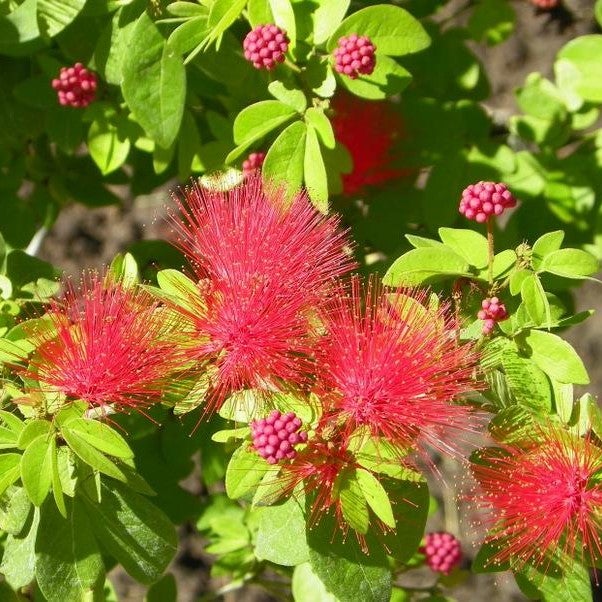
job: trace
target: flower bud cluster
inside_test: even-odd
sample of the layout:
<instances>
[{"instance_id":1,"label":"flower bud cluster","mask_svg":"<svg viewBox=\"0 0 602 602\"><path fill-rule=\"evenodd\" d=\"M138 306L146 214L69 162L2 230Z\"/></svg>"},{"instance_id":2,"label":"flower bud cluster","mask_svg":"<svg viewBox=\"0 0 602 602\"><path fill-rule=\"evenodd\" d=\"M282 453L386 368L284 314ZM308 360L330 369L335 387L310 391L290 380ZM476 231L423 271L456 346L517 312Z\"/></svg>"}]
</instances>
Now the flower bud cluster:
<instances>
[{"instance_id":1,"label":"flower bud cluster","mask_svg":"<svg viewBox=\"0 0 602 602\"><path fill-rule=\"evenodd\" d=\"M283 414L277 410L273 410L267 418L252 421L251 426L253 445L261 457L265 458L270 464L274 464L283 459L291 459L295 457L296 453L294 446L307 441L307 433L299 430L302 423L293 411Z\"/></svg>"},{"instance_id":2,"label":"flower bud cluster","mask_svg":"<svg viewBox=\"0 0 602 602\"><path fill-rule=\"evenodd\" d=\"M501 303L498 297L491 297L483 300L481 304L482 309L477 314L478 319L483 320L483 334L486 335L490 334L493 330L497 322L507 319L508 315L505 305Z\"/></svg>"},{"instance_id":3,"label":"flower bud cluster","mask_svg":"<svg viewBox=\"0 0 602 602\"><path fill-rule=\"evenodd\" d=\"M247 158L243 161L242 166L242 170L245 175L253 172L259 170L262 166L264 162L266 154L263 152L254 152L249 154Z\"/></svg>"},{"instance_id":4,"label":"flower bud cluster","mask_svg":"<svg viewBox=\"0 0 602 602\"><path fill-rule=\"evenodd\" d=\"M252 63L255 68L271 70L275 68L277 64L283 62L289 45L289 40L285 31L273 24L267 24L258 26L248 33L243 42L244 54L245 58Z\"/></svg>"},{"instance_id":5,"label":"flower bud cluster","mask_svg":"<svg viewBox=\"0 0 602 602\"><path fill-rule=\"evenodd\" d=\"M425 544L420 550L426 557L426 563L433 571L445 574L449 574L454 568L460 564L462 557L461 545L458 539L450 533L444 532L427 533Z\"/></svg>"},{"instance_id":6,"label":"flower bud cluster","mask_svg":"<svg viewBox=\"0 0 602 602\"><path fill-rule=\"evenodd\" d=\"M488 182L482 181L471 185L464 189L460 203L459 212L469 219L482 223L486 222L492 215L501 215L505 209L516 206L516 199L504 184L500 183Z\"/></svg>"},{"instance_id":7,"label":"flower bud cluster","mask_svg":"<svg viewBox=\"0 0 602 602\"><path fill-rule=\"evenodd\" d=\"M87 69L80 63L77 63L71 67L64 67L60 69L59 77L52 81L52 87L57 91L59 103L64 106L70 106L78 108L82 108L87 106L95 99L97 86L97 78L95 73Z\"/></svg>"},{"instance_id":8,"label":"flower bud cluster","mask_svg":"<svg viewBox=\"0 0 602 602\"><path fill-rule=\"evenodd\" d=\"M374 71L376 60L375 52L376 48L367 36L359 36L355 34L339 38L337 47L334 52L335 64L335 69L338 73L346 75L352 79L356 79L360 75L369 75Z\"/></svg>"}]
</instances>

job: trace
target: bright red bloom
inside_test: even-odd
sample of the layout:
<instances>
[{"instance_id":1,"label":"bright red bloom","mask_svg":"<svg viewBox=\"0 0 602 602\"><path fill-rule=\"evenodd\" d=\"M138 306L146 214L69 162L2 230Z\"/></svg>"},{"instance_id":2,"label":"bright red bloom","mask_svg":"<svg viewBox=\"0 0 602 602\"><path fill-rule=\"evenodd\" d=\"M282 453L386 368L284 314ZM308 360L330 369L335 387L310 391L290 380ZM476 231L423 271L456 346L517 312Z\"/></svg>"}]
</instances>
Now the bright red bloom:
<instances>
[{"instance_id":1,"label":"bright red bloom","mask_svg":"<svg viewBox=\"0 0 602 602\"><path fill-rule=\"evenodd\" d=\"M398 159L395 150L395 144L405 136L404 125L400 113L388 102L376 102L363 100L346 93L338 93L332 104L334 115L332 121L336 139L346 146L353 161L353 170L348 174L343 174L344 195L357 195L363 192L367 186L381 185L389 181L405 177L411 174L413 170L403 169L396 164Z\"/></svg>"},{"instance_id":2,"label":"bright red bloom","mask_svg":"<svg viewBox=\"0 0 602 602\"><path fill-rule=\"evenodd\" d=\"M529 563L546 566L550 564L554 551L559 548L570 557L589 555L591 562L602 555L602 484L599 479L602 474L602 450L589 439L582 439L554 427L542 433L538 441L527 448L516 445L484 450L479 460L472 463L472 471L480 486L480 493L475 496L478 506L492 512L489 519L492 529L487 539L499 549L490 561L499 562L513 561L519 566Z\"/></svg>"},{"instance_id":3,"label":"bright red bloom","mask_svg":"<svg viewBox=\"0 0 602 602\"><path fill-rule=\"evenodd\" d=\"M457 327L446 305L431 310L422 304L429 299L426 291L410 290L403 294L381 289L371 280L363 290L359 280L353 278L350 293L341 286L321 315L325 331L316 348L316 382L317 392L331 417L338 416L348 433L361 426L367 426L374 436L381 436L396 444L411 445L421 438L441 451L454 451L461 434L474 430L474 415L469 407L451 403L455 398L476 388L472 376L477 357L469 344L462 345L457 342Z\"/></svg>"},{"instance_id":4,"label":"bright red bloom","mask_svg":"<svg viewBox=\"0 0 602 602\"><path fill-rule=\"evenodd\" d=\"M86 274L79 292L69 283L63 300L52 302L47 314L55 330L50 339L45 330L37 336L37 349L26 375L40 382L44 387L65 394L68 398L86 401L91 406L104 406L110 404L123 407L143 408L159 400L167 383L167 375L177 367L177 351L174 343L167 340L173 326L173 318L166 319L162 311L146 292L137 288L125 288L118 284L104 282L97 274Z\"/></svg>"},{"instance_id":5,"label":"bright red bloom","mask_svg":"<svg viewBox=\"0 0 602 602\"><path fill-rule=\"evenodd\" d=\"M213 359L218 369L215 382L218 398L226 393L249 387L272 388L281 380L298 384L305 379L310 367L309 319L314 307L322 303L333 278L350 270L355 265L345 249L348 244L346 233L340 229L338 217L321 215L302 192L289 201L281 189L263 187L260 176L251 175L235 188L226 192L212 192L194 188L186 190L184 200L176 199L182 217L173 216L172 220L180 236L177 243L192 262L198 277L206 282L203 301L190 315L199 334L198 343L191 352L196 359Z\"/></svg>"}]
</instances>

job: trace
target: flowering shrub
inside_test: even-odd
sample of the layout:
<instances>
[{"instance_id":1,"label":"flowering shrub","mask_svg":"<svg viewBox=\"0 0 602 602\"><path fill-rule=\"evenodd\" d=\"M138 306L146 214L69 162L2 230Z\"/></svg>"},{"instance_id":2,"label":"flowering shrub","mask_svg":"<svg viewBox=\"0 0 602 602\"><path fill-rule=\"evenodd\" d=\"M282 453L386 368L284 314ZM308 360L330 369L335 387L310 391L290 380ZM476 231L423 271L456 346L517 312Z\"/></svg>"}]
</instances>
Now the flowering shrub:
<instances>
[{"instance_id":1,"label":"flowering shrub","mask_svg":"<svg viewBox=\"0 0 602 602\"><path fill-rule=\"evenodd\" d=\"M445 1L376 4L344 1L231 0L161 2L30 0L0 3L0 183L5 207L0 225L0 365L3 383L0 414L0 599L58 602L116 599L106 573L116 565L148 589L147 600L179 599L169 567L178 549L177 525L203 534L213 576L229 581L215 596L253 583L298 601L439 601L474 572L511 571L522 591L531 598L591 600L590 573L601 565L602 414L593 395L574 396L574 387L590 384L583 361L561 333L591 314L571 312L569 288L597 273L601 254L599 186L601 80L593 57L602 56L602 36L593 34L571 40L556 57L553 81L532 73L515 95L521 113L496 124L480 103L487 97L486 75L466 42L501 43L512 31L513 8L503 0L470 2L466 27L457 27L435 14ZM78 284L35 255L62 206L75 201L92 206L121 202L116 190L142 194L178 177L182 185L166 205L171 247L144 243L115 257L102 273L84 270ZM467 477L460 510L468 508L482 544L476 552L459 543L464 532L430 531L433 483L449 488L440 466L456 461Z\"/></svg>"}]
</instances>

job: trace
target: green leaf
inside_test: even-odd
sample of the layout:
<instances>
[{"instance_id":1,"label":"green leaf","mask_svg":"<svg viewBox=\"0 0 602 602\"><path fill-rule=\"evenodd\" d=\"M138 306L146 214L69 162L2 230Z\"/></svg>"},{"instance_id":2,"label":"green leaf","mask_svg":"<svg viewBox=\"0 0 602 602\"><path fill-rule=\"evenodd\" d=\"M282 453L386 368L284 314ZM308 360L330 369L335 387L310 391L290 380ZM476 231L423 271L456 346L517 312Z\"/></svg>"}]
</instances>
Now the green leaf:
<instances>
[{"instance_id":1,"label":"green leaf","mask_svg":"<svg viewBox=\"0 0 602 602\"><path fill-rule=\"evenodd\" d=\"M20 461L21 463L21 454L12 454L0 454L0 494L4 493L8 487L9 487L18 479L21 474Z\"/></svg>"},{"instance_id":2,"label":"green leaf","mask_svg":"<svg viewBox=\"0 0 602 602\"><path fill-rule=\"evenodd\" d=\"M273 22L274 17L268 0L248 0L247 11L247 15L250 25L254 28L258 26Z\"/></svg>"},{"instance_id":3,"label":"green leaf","mask_svg":"<svg viewBox=\"0 0 602 602\"><path fill-rule=\"evenodd\" d=\"M535 325L548 325L551 321L550 306L545 292L538 275L531 273L523 279L521 287L521 297L529 315L533 321Z\"/></svg>"},{"instance_id":4,"label":"green leaf","mask_svg":"<svg viewBox=\"0 0 602 602\"><path fill-rule=\"evenodd\" d=\"M182 55L186 54L201 45L209 32L207 24L208 17L207 13L202 15L191 18L180 25L171 33L168 39L167 45L174 50L177 54Z\"/></svg>"},{"instance_id":5,"label":"green leaf","mask_svg":"<svg viewBox=\"0 0 602 602\"><path fill-rule=\"evenodd\" d=\"M308 561L309 557L309 550L306 540L306 524L304 512L304 496L299 499L294 495L283 504L272 506L262 507L255 542L255 554L259 560L264 560L285 566L295 566Z\"/></svg>"},{"instance_id":6,"label":"green leaf","mask_svg":"<svg viewBox=\"0 0 602 602\"><path fill-rule=\"evenodd\" d=\"M103 175L110 173L121 167L126 160L130 150L130 141L115 125L105 120L100 121L96 120L91 125L88 134L87 145L91 156Z\"/></svg>"},{"instance_id":7,"label":"green leaf","mask_svg":"<svg viewBox=\"0 0 602 602\"><path fill-rule=\"evenodd\" d=\"M357 469L343 470L338 476L336 481L334 487L340 499L340 503L343 517L348 524L359 533L367 534L370 522L367 501L357 478Z\"/></svg>"},{"instance_id":8,"label":"green leaf","mask_svg":"<svg viewBox=\"0 0 602 602\"><path fill-rule=\"evenodd\" d=\"M35 546L36 556L36 576L38 585L48 602L79 602L91 598L92 593L104 580L104 564L90 526L102 521L98 511L98 507L89 512L77 498L72 502L68 500L68 518L64 519L50 500L41 508L41 517Z\"/></svg>"},{"instance_id":9,"label":"green leaf","mask_svg":"<svg viewBox=\"0 0 602 602\"><path fill-rule=\"evenodd\" d=\"M499 548L493 544L486 541L480 548L474 558L471 567L472 571L476 574L498 572L510 569L510 566L508 562L503 563L497 562L493 562L491 559L495 554L499 552Z\"/></svg>"},{"instance_id":10,"label":"green leaf","mask_svg":"<svg viewBox=\"0 0 602 602\"><path fill-rule=\"evenodd\" d=\"M320 45L326 42L342 21L349 7L350 0L321 0L313 12L313 40L315 45Z\"/></svg>"},{"instance_id":11,"label":"green leaf","mask_svg":"<svg viewBox=\"0 0 602 602\"><path fill-rule=\"evenodd\" d=\"M38 26L36 10L37 6L37 0L26 0L6 16L4 9L0 21L0 49L4 51L10 51L14 49L17 44L25 44L32 41L28 46L35 48L38 46L35 42L40 41L39 46L43 45L40 39L40 31Z\"/></svg>"},{"instance_id":12,"label":"green leaf","mask_svg":"<svg viewBox=\"0 0 602 602\"><path fill-rule=\"evenodd\" d=\"M27 522L33 512L33 507L23 487L12 487L7 494L0 497L0 529L14 535L21 535L27 525Z\"/></svg>"},{"instance_id":13,"label":"green leaf","mask_svg":"<svg viewBox=\"0 0 602 602\"><path fill-rule=\"evenodd\" d=\"M510 249L507 249L494 256L493 267L493 278L496 279L506 278L512 269L516 266L517 256L514 250Z\"/></svg>"},{"instance_id":14,"label":"green leaf","mask_svg":"<svg viewBox=\"0 0 602 602\"><path fill-rule=\"evenodd\" d=\"M306 562L297 566L293 572L292 583L292 592L295 602L338 602L336 597L332 594L328 592L327 588L313 570L310 562Z\"/></svg>"},{"instance_id":15,"label":"green leaf","mask_svg":"<svg viewBox=\"0 0 602 602\"><path fill-rule=\"evenodd\" d=\"M544 257L548 254L560 249L565 235L561 229L556 231L548 232L537 239L532 248L533 257L532 260L534 269L538 269Z\"/></svg>"},{"instance_id":16,"label":"green leaf","mask_svg":"<svg viewBox=\"0 0 602 602\"><path fill-rule=\"evenodd\" d=\"M52 481L52 458L56 452L56 446L54 437L49 437L46 435L41 435L29 444L24 453L21 459L21 479L24 487L27 492L30 499L34 505L41 506L47 495L50 489Z\"/></svg>"},{"instance_id":17,"label":"green leaf","mask_svg":"<svg viewBox=\"0 0 602 602\"><path fill-rule=\"evenodd\" d=\"M524 340L526 347L525 351L544 372L554 379L562 383L588 384L590 380L584 365L578 354L570 344L552 333L536 330L530 330Z\"/></svg>"},{"instance_id":18,"label":"green leaf","mask_svg":"<svg viewBox=\"0 0 602 602\"><path fill-rule=\"evenodd\" d=\"M219 411L219 415L226 419L238 422L248 423L255 418L265 415L266 404L262 392L258 390L249 389L237 392L230 395L222 405Z\"/></svg>"},{"instance_id":19,"label":"green leaf","mask_svg":"<svg viewBox=\"0 0 602 602\"><path fill-rule=\"evenodd\" d=\"M391 528L395 528L395 521L390 501L387 493L377 478L371 473L359 467L356 471L356 478L362 492L371 509L382 522Z\"/></svg>"},{"instance_id":20,"label":"green leaf","mask_svg":"<svg viewBox=\"0 0 602 602\"><path fill-rule=\"evenodd\" d=\"M35 545L40 518L40 511L36 508L34 512L30 513L28 524L22 533L16 534L9 534L4 544L4 550L0 570L9 585L16 590L25 587L31 583L35 577Z\"/></svg>"},{"instance_id":21,"label":"green leaf","mask_svg":"<svg viewBox=\"0 0 602 602\"><path fill-rule=\"evenodd\" d=\"M385 55L378 56L374 71L369 75L361 75L354 79L344 76L340 76L339 80L350 92L360 97L373 100L381 100L387 97L398 93L405 89L409 84L412 78L410 73L393 59Z\"/></svg>"},{"instance_id":22,"label":"green leaf","mask_svg":"<svg viewBox=\"0 0 602 602\"><path fill-rule=\"evenodd\" d=\"M230 26L239 16L246 4L247 0L216 0L211 6L208 23L208 26L211 30L211 34L207 37L205 46L218 39Z\"/></svg>"},{"instance_id":23,"label":"green leaf","mask_svg":"<svg viewBox=\"0 0 602 602\"><path fill-rule=\"evenodd\" d=\"M602 63L597 59L602 53L602 35L593 34L580 36L568 42L560 51L557 56L557 61L568 61L575 70L575 79L573 83L574 89L584 100L598 103L602 102Z\"/></svg>"},{"instance_id":24,"label":"green leaf","mask_svg":"<svg viewBox=\"0 0 602 602\"><path fill-rule=\"evenodd\" d=\"M177 602L178 598L177 586L175 578L170 572L152 585L148 590L144 599L144 602Z\"/></svg>"},{"instance_id":25,"label":"green leaf","mask_svg":"<svg viewBox=\"0 0 602 602\"><path fill-rule=\"evenodd\" d=\"M235 429L226 429L217 431L211 435L211 440L220 443L227 443L237 439L244 439L249 436L251 431L249 427L242 427Z\"/></svg>"},{"instance_id":26,"label":"green leaf","mask_svg":"<svg viewBox=\"0 0 602 602\"><path fill-rule=\"evenodd\" d=\"M597 272L599 268L599 262L594 256L587 252L579 249L568 248L551 252L545 255L540 265L539 270L567 278L582 279Z\"/></svg>"},{"instance_id":27,"label":"green leaf","mask_svg":"<svg viewBox=\"0 0 602 602\"><path fill-rule=\"evenodd\" d=\"M516 17L515 13L511 5L504 0L481 0L471 14L468 24L468 30L475 41L484 41L491 45L499 44L505 40L512 34Z\"/></svg>"},{"instance_id":28,"label":"green leaf","mask_svg":"<svg viewBox=\"0 0 602 602\"><path fill-rule=\"evenodd\" d=\"M384 5L378 5L359 10L347 17L329 38L327 48L329 52L333 51L337 45L340 37L352 34L360 34L369 37L376 47L377 63L383 55L400 56L417 52L429 46L430 38L418 20L405 10L396 6Z\"/></svg>"},{"instance_id":29,"label":"green leaf","mask_svg":"<svg viewBox=\"0 0 602 602\"><path fill-rule=\"evenodd\" d=\"M443 242L471 265L480 268L487 266L488 260L488 244L486 238L474 230L464 229L447 228L441 227L438 231L440 237Z\"/></svg>"},{"instance_id":30,"label":"green leaf","mask_svg":"<svg viewBox=\"0 0 602 602\"><path fill-rule=\"evenodd\" d=\"M332 521L323 521L319 526L307 532L307 536L310 549L309 555L312 571L322 582L328 592L334 595L339 602L383 602L390 600L391 590L391 575L384 552L377 549L367 555L360 549L355 537L349 536L344 543L333 541L332 532L336 528Z\"/></svg>"},{"instance_id":31,"label":"green leaf","mask_svg":"<svg viewBox=\"0 0 602 602\"><path fill-rule=\"evenodd\" d=\"M178 135L183 114L186 91L186 72L180 56L170 47L146 12L139 17L132 32L127 50L124 56L122 68L123 74L122 90L124 98L137 120L151 138L162 148L169 148Z\"/></svg>"},{"instance_id":32,"label":"green leaf","mask_svg":"<svg viewBox=\"0 0 602 602\"><path fill-rule=\"evenodd\" d=\"M302 186L307 130L305 123L301 121L297 121L286 128L276 139L268 151L262 169L263 175L268 179L275 182L282 182L286 184L291 192L298 190Z\"/></svg>"},{"instance_id":33,"label":"green leaf","mask_svg":"<svg viewBox=\"0 0 602 602\"><path fill-rule=\"evenodd\" d=\"M527 565L523 567L515 575L518 585L527 595L539 597L544 602L555 602L560 599L564 602L591 602L593 598L589 570L582 564L573 559L564 558L560 561L564 570L537 568Z\"/></svg>"},{"instance_id":34,"label":"green leaf","mask_svg":"<svg viewBox=\"0 0 602 602\"><path fill-rule=\"evenodd\" d=\"M336 142L332 125L330 121L322 109L311 107L305 112L305 119L307 124L315 129L323 145L329 149L334 149L336 145Z\"/></svg>"},{"instance_id":35,"label":"green leaf","mask_svg":"<svg viewBox=\"0 0 602 602\"><path fill-rule=\"evenodd\" d=\"M139 281L139 272L137 263L134 257L129 253L123 254L119 253L112 260L107 272L106 276L110 281L118 283L126 287L131 287Z\"/></svg>"},{"instance_id":36,"label":"green leaf","mask_svg":"<svg viewBox=\"0 0 602 602\"><path fill-rule=\"evenodd\" d=\"M20 434L24 427L23 422L15 415L3 410L0 410L0 425L7 425L5 426L0 426L0 449L3 449L17 447Z\"/></svg>"},{"instance_id":37,"label":"green leaf","mask_svg":"<svg viewBox=\"0 0 602 602\"><path fill-rule=\"evenodd\" d=\"M271 468L269 464L254 451L247 449L247 445L243 444L234 452L228 464L225 480L225 486L227 495L232 499L238 499L249 494L255 490L264 476Z\"/></svg>"},{"instance_id":38,"label":"green leaf","mask_svg":"<svg viewBox=\"0 0 602 602\"><path fill-rule=\"evenodd\" d=\"M92 528L103 548L120 563L130 576L144 584L149 584L159 579L176 553L177 547L177 539L175 529L168 517L158 508L144 497L136 493L117 482L108 483L103 480L101 484L102 503L98 505L91 498L85 498L84 501L90 515L98 518L92 522Z\"/></svg>"},{"instance_id":39,"label":"green leaf","mask_svg":"<svg viewBox=\"0 0 602 602\"><path fill-rule=\"evenodd\" d=\"M574 388L572 384L561 384L552 379L552 385L556 412L564 424L569 424L575 406L574 399Z\"/></svg>"},{"instance_id":40,"label":"green leaf","mask_svg":"<svg viewBox=\"0 0 602 602\"><path fill-rule=\"evenodd\" d=\"M270 132L291 119L298 113L288 105L278 100L264 100L251 105L243 109L237 116L234 122L233 131L234 140L237 145L247 147L263 137Z\"/></svg>"},{"instance_id":41,"label":"green leaf","mask_svg":"<svg viewBox=\"0 0 602 602\"><path fill-rule=\"evenodd\" d=\"M328 213L328 184L325 166L316 131L311 124L306 130L306 140L304 160L304 178L307 190L312 202L318 209L324 213Z\"/></svg>"},{"instance_id":42,"label":"green leaf","mask_svg":"<svg viewBox=\"0 0 602 602\"><path fill-rule=\"evenodd\" d=\"M39 419L35 419L26 423L19 437L18 444L20 449L26 449L33 440L43 435L49 435L52 428L50 421Z\"/></svg>"},{"instance_id":43,"label":"green leaf","mask_svg":"<svg viewBox=\"0 0 602 602\"><path fill-rule=\"evenodd\" d=\"M543 371L538 368L531 360L524 358L513 352L507 351L502 356L502 364L511 393L519 404L546 415L552 412L552 392L549 380Z\"/></svg>"},{"instance_id":44,"label":"green leaf","mask_svg":"<svg viewBox=\"0 0 602 602\"><path fill-rule=\"evenodd\" d=\"M69 430L76 433L89 444L104 453L122 459L130 459L134 457L134 453L121 435L112 428L106 424L95 420L80 418L76 418L68 422Z\"/></svg>"},{"instance_id":45,"label":"green leaf","mask_svg":"<svg viewBox=\"0 0 602 602\"><path fill-rule=\"evenodd\" d=\"M419 481L414 474L412 480L387 482L387 492L392 504L396 525L396 529L383 534L376 532L379 540L386 550L399 562L405 563L414 555L420 544L424 534L430 506L430 498L428 488L423 476Z\"/></svg>"},{"instance_id":46,"label":"green leaf","mask_svg":"<svg viewBox=\"0 0 602 602\"><path fill-rule=\"evenodd\" d=\"M81 460L92 468L118 480L126 483L128 479L123 470L92 445L87 442L85 438L78 433L66 426L61 428L61 434L70 448Z\"/></svg>"},{"instance_id":47,"label":"green leaf","mask_svg":"<svg viewBox=\"0 0 602 602\"><path fill-rule=\"evenodd\" d=\"M469 265L464 259L448 248L444 247L424 247L411 250L397 259L387 271L383 279L383 283L388 286L410 286L429 283L455 276L470 276Z\"/></svg>"},{"instance_id":48,"label":"green leaf","mask_svg":"<svg viewBox=\"0 0 602 602\"><path fill-rule=\"evenodd\" d=\"M268 85L269 92L279 101L287 105L299 113L303 113L307 107L307 99L303 91L289 84L276 79Z\"/></svg>"},{"instance_id":49,"label":"green leaf","mask_svg":"<svg viewBox=\"0 0 602 602\"><path fill-rule=\"evenodd\" d=\"M59 466L59 448L56 447L56 442L53 446L54 448L51 457L51 485L54 499L58 510L63 517L63 518L67 518L67 512L63 492L63 487L61 477L61 473L63 466Z\"/></svg>"},{"instance_id":50,"label":"green leaf","mask_svg":"<svg viewBox=\"0 0 602 602\"><path fill-rule=\"evenodd\" d=\"M37 9L38 23L40 27L40 31L44 36L53 37L59 33L72 22L73 22L84 7L86 0L37 0Z\"/></svg>"},{"instance_id":51,"label":"green leaf","mask_svg":"<svg viewBox=\"0 0 602 602\"><path fill-rule=\"evenodd\" d=\"M285 31L289 39L289 50L293 50L295 48L297 35L296 29L295 16L291 2L291 0L269 0L269 4L274 18L273 23Z\"/></svg>"},{"instance_id":52,"label":"green leaf","mask_svg":"<svg viewBox=\"0 0 602 602\"><path fill-rule=\"evenodd\" d=\"M200 292L196 283L179 271L174 269L165 269L157 272L157 282L160 288L166 293L179 302L180 305L189 309L193 309L202 303ZM194 298L195 302L191 302Z\"/></svg>"}]
</instances>

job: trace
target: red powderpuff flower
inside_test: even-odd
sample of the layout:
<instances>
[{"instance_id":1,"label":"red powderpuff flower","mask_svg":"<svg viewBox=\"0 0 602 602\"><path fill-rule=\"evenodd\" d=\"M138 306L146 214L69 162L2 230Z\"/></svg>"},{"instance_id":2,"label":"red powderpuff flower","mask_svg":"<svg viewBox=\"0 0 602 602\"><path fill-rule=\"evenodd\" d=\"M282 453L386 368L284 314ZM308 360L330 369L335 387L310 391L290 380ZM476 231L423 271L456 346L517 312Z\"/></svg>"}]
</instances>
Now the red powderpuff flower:
<instances>
[{"instance_id":1,"label":"red powderpuff flower","mask_svg":"<svg viewBox=\"0 0 602 602\"><path fill-rule=\"evenodd\" d=\"M570 557L589 555L591 563L602 555L602 485L599 478L602 473L602 450L588 438L582 439L553 427L543 432L536 443L528 447L516 445L486 450L472 465L472 471L480 486L480 493L473 495L478 507L491 511L489 520L492 530L487 539L498 549L490 561L495 564L510 561L520 567L528 562L546 568L552 561L552 554L559 548Z\"/></svg>"},{"instance_id":2,"label":"red powderpuff flower","mask_svg":"<svg viewBox=\"0 0 602 602\"><path fill-rule=\"evenodd\" d=\"M126 288L118 284L105 282L96 274L84 275L79 292L69 283L62 301L53 301L47 314L54 328L52 338L42 332L37 338L37 349L26 375L40 382L44 387L65 394L68 398L86 401L91 406L105 406L111 404L122 407L143 408L159 400L167 383L167 375L177 367L178 353L175 344L167 341L174 325L173 318L166 319L146 291L136 288Z\"/></svg>"},{"instance_id":3,"label":"red powderpuff flower","mask_svg":"<svg viewBox=\"0 0 602 602\"><path fill-rule=\"evenodd\" d=\"M321 215L311 204L305 193L298 193L291 201L282 189L264 186L260 176L251 175L235 188L225 192L205 191L197 187L185 190L184 199L176 199L181 215L171 217L180 238L176 243L192 262L198 278L207 280L203 300L189 315L199 333L198 341L189 352L197 359L213 359L218 369L215 381L218 400L223 394L247 387L272 388L279 381L303 382L309 366L309 314L314 307L322 303L333 278L353 269L354 264L346 250L347 234L339 228L339 217Z\"/></svg>"},{"instance_id":4,"label":"red powderpuff flower","mask_svg":"<svg viewBox=\"0 0 602 602\"><path fill-rule=\"evenodd\" d=\"M403 121L398 111L394 109L392 103L366 101L345 93L339 93L332 102L334 114L332 123L336 139L346 146L351 156L353 163L353 170L348 174L343 174L343 191L345 195L356 195L364 192L366 187L378 185L410 175L413 171L397 167L396 162L395 143L405 136Z\"/></svg>"},{"instance_id":5,"label":"red powderpuff flower","mask_svg":"<svg viewBox=\"0 0 602 602\"><path fill-rule=\"evenodd\" d=\"M403 293L393 293L381 288L371 280L365 288L354 277L349 292L341 285L321 314L325 332L316 345L316 388L331 418L337 417L349 434L362 425L367 427L373 435L383 437L395 444L409 446L423 439L440 451L456 453L460 435L476 430L475 415L469 407L451 403L457 397L476 388L472 375L476 361L476 355L471 345L457 343L457 326L446 305L429 310L422 304L429 298L426 291L410 290Z\"/></svg>"},{"instance_id":6,"label":"red powderpuff flower","mask_svg":"<svg viewBox=\"0 0 602 602\"><path fill-rule=\"evenodd\" d=\"M327 513L333 513L340 527L345 531L349 528L343 517L341 501L336 485L340 478L346 470L354 470L358 465L351 453L347 450L343 441L323 439L319 434L310 439L306 447L295 455L291 461L282 465L277 477L281 492L286 496L291 495L302 482L305 494L311 496L312 500L309 519L310 523L315 524Z\"/></svg>"}]
</instances>

